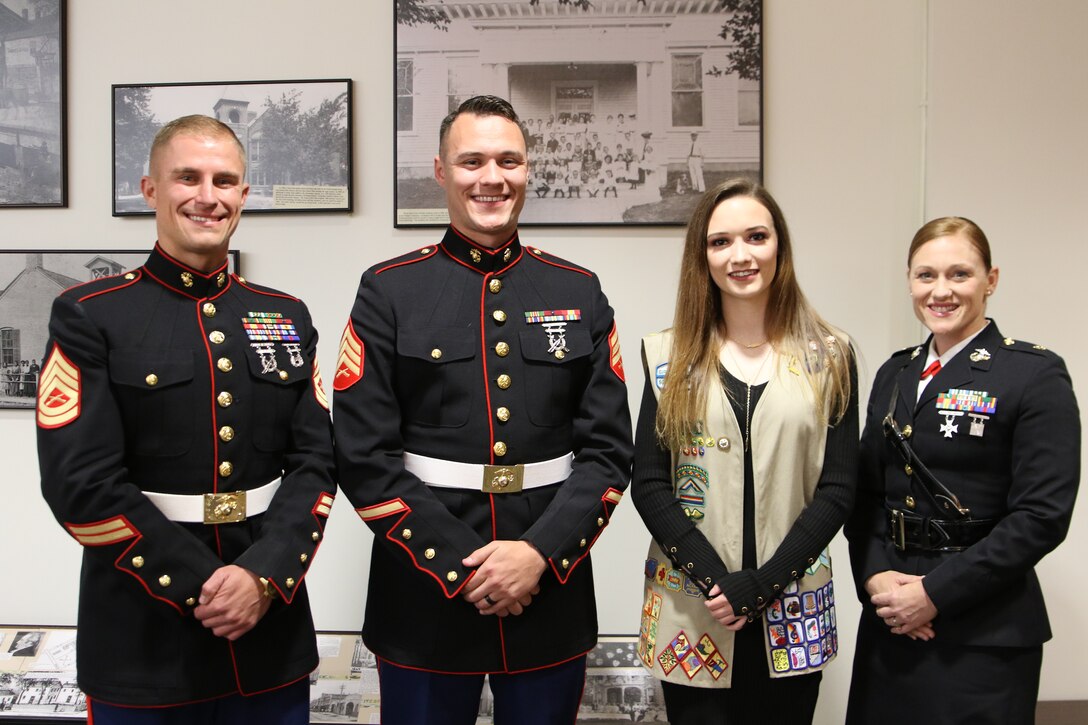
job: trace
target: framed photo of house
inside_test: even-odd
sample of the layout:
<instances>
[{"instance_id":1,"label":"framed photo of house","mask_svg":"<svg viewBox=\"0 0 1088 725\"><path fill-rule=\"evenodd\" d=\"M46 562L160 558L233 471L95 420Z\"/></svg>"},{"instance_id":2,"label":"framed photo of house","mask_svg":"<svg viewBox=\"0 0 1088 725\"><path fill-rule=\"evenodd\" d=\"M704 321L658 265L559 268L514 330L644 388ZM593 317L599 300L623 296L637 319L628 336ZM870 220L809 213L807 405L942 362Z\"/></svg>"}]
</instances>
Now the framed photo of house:
<instances>
[{"instance_id":1,"label":"framed photo of house","mask_svg":"<svg viewBox=\"0 0 1088 725\"><path fill-rule=\"evenodd\" d=\"M27 207L67 207L66 60L66 0L0 0L0 208Z\"/></svg>"},{"instance_id":2,"label":"framed photo of house","mask_svg":"<svg viewBox=\"0 0 1088 725\"><path fill-rule=\"evenodd\" d=\"M529 154L529 179L521 221L522 225L685 225L702 190L734 175L762 178L762 0L498 0L485 5L467 0L395 0L395 226L444 226L448 221L443 190L432 177L441 119L472 95L490 94L509 99L521 119Z\"/></svg>"},{"instance_id":3,"label":"framed photo of house","mask_svg":"<svg viewBox=\"0 0 1088 725\"><path fill-rule=\"evenodd\" d=\"M352 180L352 84L350 79L254 81L113 85L113 216L151 214L140 192L140 178L147 173L148 154L155 134L165 123L181 116L198 113L216 118L232 128L246 152L250 191L243 213L294 212L351 212L353 207Z\"/></svg>"},{"instance_id":4,"label":"framed photo of house","mask_svg":"<svg viewBox=\"0 0 1088 725\"><path fill-rule=\"evenodd\" d=\"M104 277L127 273L143 265L150 252L137 250L48 250L17 249L0 251L0 408L35 408L38 382L48 337L48 323L53 299L67 288ZM230 272L239 273L240 252L232 249L229 254Z\"/></svg>"}]
</instances>

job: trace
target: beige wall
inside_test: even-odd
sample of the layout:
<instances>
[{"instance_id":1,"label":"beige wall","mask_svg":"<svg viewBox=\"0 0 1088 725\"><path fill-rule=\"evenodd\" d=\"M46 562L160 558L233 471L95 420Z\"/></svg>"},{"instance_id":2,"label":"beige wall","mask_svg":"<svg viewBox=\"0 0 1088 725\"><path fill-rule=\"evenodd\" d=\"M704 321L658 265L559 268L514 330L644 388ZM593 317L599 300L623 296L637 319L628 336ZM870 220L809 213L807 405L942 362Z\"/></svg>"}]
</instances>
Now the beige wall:
<instances>
[{"instance_id":1,"label":"beige wall","mask_svg":"<svg viewBox=\"0 0 1088 725\"><path fill-rule=\"evenodd\" d=\"M947 213L967 214L988 230L1003 277L991 307L1006 334L1046 344L1065 356L1080 391L1088 377L1088 350L1080 324L1068 324L1076 307L1074 274L1086 268L1084 203L1087 184L1088 50L1079 35L1088 24L1088 6L1077 0L953 0L874 3L867 0L766 0L766 180L789 217L805 290L825 316L854 335L864 358L863 385L891 350L921 339L906 298L903 257L908 238L924 218ZM246 217L235 239L246 276L306 298L324 335L319 352L327 373L363 267L434 239L435 231L392 229L392 3L331 0L303 3L280 0L191 0L185 8L142 0L69 1L69 210L0 210L0 245L58 248L144 248L155 237L152 220L110 217L110 83L349 77L355 79L355 214ZM9 561L0 590L0 623L74 624L80 549L54 523L38 492L32 413L3 409L0 420L5 466L0 485L0 547ZM639 336L670 324L681 232L678 228L527 229L525 239L598 271L617 311L634 411L643 383L638 354ZM1088 685L1073 663L1088 641L1087 589L1075 576L1075 556L1088 542L1088 512L1081 509L1067 544L1040 565L1057 638L1046 647L1042 694L1047 699L1088 698ZM361 624L369 535L344 501L336 502L330 535L309 578L319 627L354 630ZM648 536L628 502L597 548L602 633L637 633L642 552ZM842 656L826 675L818 722L842 722L857 607L850 600L845 547L837 540Z\"/></svg>"}]
</instances>

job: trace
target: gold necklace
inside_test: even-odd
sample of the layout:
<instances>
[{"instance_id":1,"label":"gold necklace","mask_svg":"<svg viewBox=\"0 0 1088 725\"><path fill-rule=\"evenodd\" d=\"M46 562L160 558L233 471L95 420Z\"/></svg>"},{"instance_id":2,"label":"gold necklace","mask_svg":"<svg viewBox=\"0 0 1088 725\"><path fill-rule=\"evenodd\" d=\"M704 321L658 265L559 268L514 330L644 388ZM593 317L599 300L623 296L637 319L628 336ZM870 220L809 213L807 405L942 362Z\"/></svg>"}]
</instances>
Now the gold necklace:
<instances>
[{"instance_id":1,"label":"gold necklace","mask_svg":"<svg viewBox=\"0 0 1088 725\"><path fill-rule=\"evenodd\" d=\"M726 339L731 340L747 349L755 349L767 344L767 340L758 343L752 344L747 344L731 338Z\"/></svg>"},{"instance_id":2,"label":"gold necklace","mask_svg":"<svg viewBox=\"0 0 1088 725\"><path fill-rule=\"evenodd\" d=\"M745 426L744 449L746 452L750 450L750 426L751 404L751 396L752 380L759 378L768 359L773 356L773 348L769 353L765 354L754 376L750 379L745 376L743 369L726 344L725 349L726 353L733 362L741 376L742 381L746 384Z\"/></svg>"}]
</instances>

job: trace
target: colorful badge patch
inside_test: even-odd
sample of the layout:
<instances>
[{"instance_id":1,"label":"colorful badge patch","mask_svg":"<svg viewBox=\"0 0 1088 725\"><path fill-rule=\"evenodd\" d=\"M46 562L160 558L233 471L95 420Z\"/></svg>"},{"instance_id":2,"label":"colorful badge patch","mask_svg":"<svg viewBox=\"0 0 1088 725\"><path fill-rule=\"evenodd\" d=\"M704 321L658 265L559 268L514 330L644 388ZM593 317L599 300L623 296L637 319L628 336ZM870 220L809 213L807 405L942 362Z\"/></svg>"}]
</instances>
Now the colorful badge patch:
<instances>
[{"instance_id":1,"label":"colorful badge patch","mask_svg":"<svg viewBox=\"0 0 1088 725\"><path fill-rule=\"evenodd\" d=\"M300 339L291 319L284 319L282 313L264 312L257 312L249 311L246 316L241 319L248 338L252 341L292 341L297 343Z\"/></svg>"},{"instance_id":2,"label":"colorful badge patch","mask_svg":"<svg viewBox=\"0 0 1088 725\"><path fill-rule=\"evenodd\" d=\"M838 648L833 589L830 583L814 591L801 591L798 596L784 596L780 608L775 601L766 609L766 632L771 651L772 666L776 672L801 671L822 666L834 656Z\"/></svg>"},{"instance_id":3,"label":"colorful badge patch","mask_svg":"<svg viewBox=\"0 0 1088 725\"><path fill-rule=\"evenodd\" d=\"M609 349L610 355L610 367L616 375L621 381L625 382L625 377L620 346L620 342L617 325L614 322L612 329L608 336Z\"/></svg>"},{"instance_id":4,"label":"colorful badge patch","mask_svg":"<svg viewBox=\"0 0 1088 725\"><path fill-rule=\"evenodd\" d=\"M661 596L655 593L647 587L641 621L639 641L637 651L640 658L647 667L653 667L653 655L655 648L661 604Z\"/></svg>"},{"instance_id":5,"label":"colorful badge patch","mask_svg":"<svg viewBox=\"0 0 1088 725\"><path fill-rule=\"evenodd\" d=\"M654 560L648 560L646 570L646 577L667 591L674 593L680 592L693 597L702 597L702 592L699 588L683 571L669 567L667 563L658 563ZM656 566L656 570L651 571L649 567L652 561Z\"/></svg>"},{"instance_id":6,"label":"colorful badge patch","mask_svg":"<svg viewBox=\"0 0 1088 725\"><path fill-rule=\"evenodd\" d=\"M556 322L567 321L576 321L581 320L581 313L580 309L566 309L562 310L527 311L523 313L527 324Z\"/></svg>"},{"instance_id":7,"label":"colorful badge patch","mask_svg":"<svg viewBox=\"0 0 1088 725\"><path fill-rule=\"evenodd\" d=\"M939 395L936 402L936 409L943 410L958 411L993 415L996 411L997 398L984 391L977 391L962 389L951 389Z\"/></svg>"},{"instance_id":8,"label":"colorful badge patch","mask_svg":"<svg viewBox=\"0 0 1088 725\"><path fill-rule=\"evenodd\" d=\"M697 523L704 518L705 498L709 483L709 474L704 468L690 464L681 464L675 469L674 478L676 490L675 495L687 516Z\"/></svg>"},{"instance_id":9,"label":"colorful badge patch","mask_svg":"<svg viewBox=\"0 0 1088 725\"><path fill-rule=\"evenodd\" d=\"M829 551L826 547L819 555L816 561L805 570L808 575L814 575L822 566L826 566L830 572L831 568L831 559Z\"/></svg>"},{"instance_id":10,"label":"colorful badge patch","mask_svg":"<svg viewBox=\"0 0 1088 725\"><path fill-rule=\"evenodd\" d=\"M333 387L337 392L348 389L362 378L364 370L364 345L355 332L351 321L349 320L341 338Z\"/></svg>"},{"instance_id":11,"label":"colorful badge patch","mask_svg":"<svg viewBox=\"0 0 1088 725\"><path fill-rule=\"evenodd\" d=\"M655 369L655 384L658 389L663 389L668 368L668 363L666 362L658 365Z\"/></svg>"},{"instance_id":12,"label":"colorful badge patch","mask_svg":"<svg viewBox=\"0 0 1088 725\"><path fill-rule=\"evenodd\" d=\"M60 428L76 420L81 413L81 378L79 368L64 355L56 343L42 370L38 389L37 412L37 423L39 427L46 429Z\"/></svg>"}]
</instances>

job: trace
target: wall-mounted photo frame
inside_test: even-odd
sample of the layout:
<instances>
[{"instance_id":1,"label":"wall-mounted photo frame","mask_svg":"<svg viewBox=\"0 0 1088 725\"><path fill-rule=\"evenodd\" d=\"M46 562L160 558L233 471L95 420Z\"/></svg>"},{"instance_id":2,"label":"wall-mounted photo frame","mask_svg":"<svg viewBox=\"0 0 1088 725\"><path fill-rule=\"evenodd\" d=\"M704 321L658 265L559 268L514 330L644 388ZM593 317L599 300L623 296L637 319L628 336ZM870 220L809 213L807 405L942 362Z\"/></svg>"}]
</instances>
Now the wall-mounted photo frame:
<instances>
[{"instance_id":1,"label":"wall-mounted photo frame","mask_svg":"<svg viewBox=\"0 0 1088 725\"><path fill-rule=\"evenodd\" d=\"M249 195L242 213L315 212L351 212L353 208L352 109L352 83L350 79L251 81L113 85L113 216L151 215L140 192L140 178L147 173L148 154L154 134L168 121L188 114L201 114L217 118L232 128L246 151Z\"/></svg>"},{"instance_id":2,"label":"wall-mounted photo frame","mask_svg":"<svg viewBox=\"0 0 1088 725\"><path fill-rule=\"evenodd\" d=\"M432 176L441 120L469 96L489 93L509 99L521 119L529 150L529 181L521 221L522 225L685 225L702 190L734 175L762 179L762 0L502 0L485 4L460 0L397 0L395 14L395 227L440 226L448 223L444 192Z\"/></svg>"},{"instance_id":3,"label":"wall-mounted photo frame","mask_svg":"<svg viewBox=\"0 0 1088 725\"><path fill-rule=\"evenodd\" d=\"M66 0L0 0L0 208L67 207L67 191L66 64Z\"/></svg>"},{"instance_id":4,"label":"wall-mounted photo frame","mask_svg":"<svg viewBox=\"0 0 1088 725\"><path fill-rule=\"evenodd\" d=\"M69 250L16 249L0 251L0 408L34 408L40 371L48 338L48 323L53 299L70 287L104 277L126 273L143 265L150 252L146 250ZM229 253L230 272L240 273L240 252L232 249Z\"/></svg>"}]
</instances>

